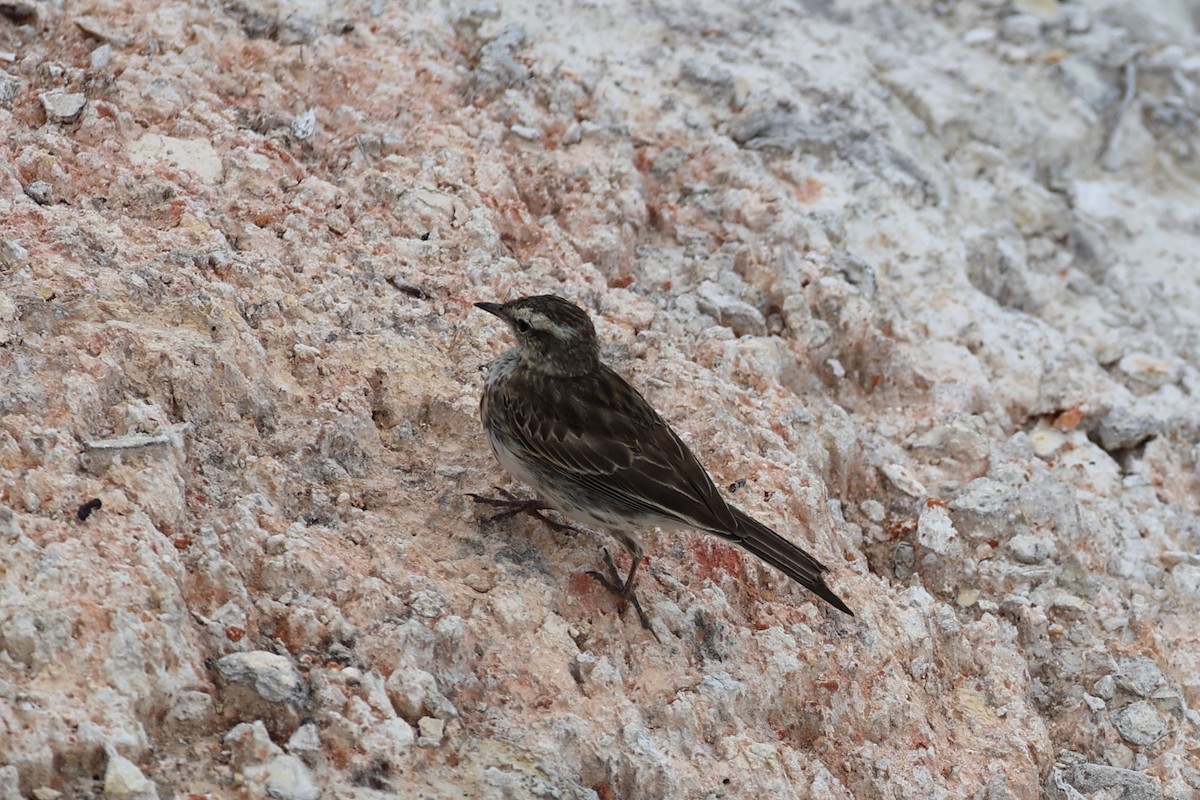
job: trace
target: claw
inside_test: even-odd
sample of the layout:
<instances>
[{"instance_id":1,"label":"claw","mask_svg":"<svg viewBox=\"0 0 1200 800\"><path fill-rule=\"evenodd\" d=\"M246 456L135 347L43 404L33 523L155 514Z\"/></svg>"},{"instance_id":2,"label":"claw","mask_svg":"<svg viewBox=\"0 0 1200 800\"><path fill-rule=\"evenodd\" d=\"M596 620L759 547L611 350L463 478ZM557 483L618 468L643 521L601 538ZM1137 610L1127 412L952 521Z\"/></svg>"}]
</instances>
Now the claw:
<instances>
[{"instance_id":1,"label":"claw","mask_svg":"<svg viewBox=\"0 0 1200 800\"><path fill-rule=\"evenodd\" d=\"M499 487L493 487L502 495L504 499L491 498L473 493L466 493L466 496L471 498L477 503L506 509L484 519L484 525L507 519L522 513L528 514L537 518L558 532L574 532L573 527L556 521L540 512L553 509L549 506L537 499L526 500L518 498L510 492Z\"/></svg>"},{"instance_id":2,"label":"claw","mask_svg":"<svg viewBox=\"0 0 1200 800\"><path fill-rule=\"evenodd\" d=\"M617 568L608 549L604 547L602 551L608 575L593 570L586 573L591 577L619 598L618 607L619 613L623 613L627 605L632 605L636 612L642 627L658 639L658 635L651 626L649 619L634 591L634 580L641 558L635 560L628 576L623 579L620 572Z\"/></svg>"}]
</instances>

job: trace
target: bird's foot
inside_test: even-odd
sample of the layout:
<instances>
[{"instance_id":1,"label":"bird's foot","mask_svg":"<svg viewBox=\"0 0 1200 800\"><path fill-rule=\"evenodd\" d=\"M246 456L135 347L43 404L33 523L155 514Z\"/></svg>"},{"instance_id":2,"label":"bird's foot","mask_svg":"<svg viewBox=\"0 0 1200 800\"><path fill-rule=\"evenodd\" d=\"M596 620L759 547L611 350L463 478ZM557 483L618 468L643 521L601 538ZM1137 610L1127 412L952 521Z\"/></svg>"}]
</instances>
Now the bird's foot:
<instances>
[{"instance_id":1,"label":"bird's foot","mask_svg":"<svg viewBox=\"0 0 1200 800\"><path fill-rule=\"evenodd\" d=\"M619 598L618 612L622 614L628 605L632 605L636 612L643 628L648 631L658 639L658 635L654 630L634 591L635 585L632 579L637 566L637 561L628 578L623 579L612 558L608 548L602 550L608 572L607 576L599 571L589 571L587 574Z\"/></svg>"},{"instance_id":2,"label":"bird's foot","mask_svg":"<svg viewBox=\"0 0 1200 800\"><path fill-rule=\"evenodd\" d=\"M501 487L494 487L503 497L503 499L487 497L472 493L465 495L471 498L477 503L506 509L484 519L484 523L489 524L524 513L537 518L559 533L574 532L574 528L569 525L557 522L541 512L552 508L537 499L521 499Z\"/></svg>"}]
</instances>

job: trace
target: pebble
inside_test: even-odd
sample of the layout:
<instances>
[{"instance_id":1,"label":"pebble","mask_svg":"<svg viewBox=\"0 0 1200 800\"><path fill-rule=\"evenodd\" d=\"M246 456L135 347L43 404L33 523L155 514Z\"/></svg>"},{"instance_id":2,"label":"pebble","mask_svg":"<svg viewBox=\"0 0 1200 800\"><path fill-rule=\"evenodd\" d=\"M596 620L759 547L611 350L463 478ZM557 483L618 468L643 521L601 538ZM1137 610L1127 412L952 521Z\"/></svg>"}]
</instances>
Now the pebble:
<instances>
[{"instance_id":1,"label":"pebble","mask_svg":"<svg viewBox=\"0 0 1200 800\"><path fill-rule=\"evenodd\" d=\"M230 751L230 763L234 768L243 770L247 767L258 765L283 752L272 740L262 720L256 720L252 723L240 723L229 730L223 738L223 743Z\"/></svg>"},{"instance_id":2,"label":"pebble","mask_svg":"<svg viewBox=\"0 0 1200 800\"><path fill-rule=\"evenodd\" d=\"M988 43L994 41L997 35L994 29L987 27L977 27L966 32L963 36L963 42L968 45L974 45Z\"/></svg>"},{"instance_id":3,"label":"pebble","mask_svg":"<svg viewBox=\"0 0 1200 800\"><path fill-rule=\"evenodd\" d=\"M886 517L886 510L883 504L877 500L869 499L860 503L859 507L863 514L871 521L875 523L882 523Z\"/></svg>"},{"instance_id":4,"label":"pebble","mask_svg":"<svg viewBox=\"0 0 1200 800\"><path fill-rule=\"evenodd\" d=\"M1100 420L1097 432L1103 449L1109 452L1132 448L1161 433L1166 425L1166 420L1161 416L1133 405L1114 408Z\"/></svg>"},{"instance_id":5,"label":"pebble","mask_svg":"<svg viewBox=\"0 0 1200 800\"><path fill-rule=\"evenodd\" d=\"M221 180L224 169L222 160L212 143L206 139L183 139L155 133L146 133L140 138L126 145L126 150L131 161L136 164L166 164L191 171L207 183L215 183Z\"/></svg>"},{"instance_id":6,"label":"pebble","mask_svg":"<svg viewBox=\"0 0 1200 800\"><path fill-rule=\"evenodd\" d=\"M1112 720L1120 736L1129 743L1140 746L1148 746L1162 737L1166 729L1165 722L1150 701L1140 700L1113 712Z\"/></svg>"},{"instance_id":7,"label":"pebble","mask_svg":"<svg viewBox=\"0 0 1200 800\"><path fill-rule=\"evenodd\" d=\"M922 482L904 465L897 463L887 463L880 468L884 475L901 491L911 496L920 498L928 496L928 491Z\"/></svg>"},{"instance_id":8,"label":"pebble","mask_svg":"<svg viewBox=\"0 0 1200 800\"><path fill-rule=\"evenodd\" d=\"M53 201L53 192L51 184L45 181L32 181L24 187L24 193L38 205L50 205Z\"/></svg>"},{"instance_id":9,"label":"pebble","mask_svg":"<svg viewBox=\"0 0 1200 800\"><path fill-rule=\"evenodd\" d=\"M159 796L155 784L147 778L133 762L113 752L109 757L104 776L104 796L113 800L158 800Z\"/></svg>"},{"instance_id":10,"label":"pebble","mask_svg":"<svg viewBox=\"0 0 1200 800\"><path fill-rule=\"evenodd\" d=\"M298 140L302 141L306 140L312 136L316 129L316 112L315 108L311 108L306 111L298 115L293 118L290 126L292 135Z\"/></svg>"},{"instance_id":11,"label":"pebble","mask_svg":"<svg viewBox=\"0 0 1200 800\"><path fill-rule=\"evenodd\" d=\"M1159 689L1168 684L1168 680L1156 663L1150 659L1143 656L1135 656L1123 660L1119 663L1115 678L1116 685L1132 694L1145 698L1150 697Z\"/></svg>"},{"instance_id":12,"label":"pebble","mask_svg":"<svg viewBox=\"0 0 1200 800\"><path fill-rule=\"evenodd\" d=\"M1085 33L1092 28L1092 21L1090 13L1085 7L1079 5L1071 4L1063 8L1061 17L1063 25L1067 32L1073 34Z\"/></svg>"},{"instance_id":13,"label":"pebble","mask_svg":"<svg viewBox=\"0 0 1200 800\"><path fill-rule=\"evenodd\" d=\"M658 154L652 163L651 170L656 177L662 178L674 171L684 164L687 158L687 153L683 148L677 145L672 145Z\"/></svg>"},{"instance_id":14,"label":"pebble","mask_svg":"<svg viewBox=\"0 0 1200 800\"><path fill-rule=\"evenodd\" d=\"M61 124L71 124L77 121L86 105L86 96L81 93L71 93L55 89L40 95L41 102L49 120Z\"/></svg>"},{"instance_id":15,"label":"pebble","mask_svg":"<svg viewBox=\"0 0 1200 800\"><path fill-rule=\"evenodd\" d=\"M1126 376L1127 382L1132 389L1150 390L1179 380L1182 365L1173 361L1156 357L1143 352L1134 352L1123 356L1118 363L1118 369Z\"/></svg>"},{"instance_id":16,"label":"pebble","mask_svg":"<svg viewBox=\"0 0 1200 800\"><path fill-rule=\"evenodd\" d=\"M1019 493L1011 486L991 478L983 477L971 481L950 503L952 510L967 511L986 516L998 515L1008 510L1017 499Z\"/></svg>"},{"instance_id":17,"label":"pebble","mask_svg":"<svg viewBox=\"0 0 1200 800\"><path fill-rule=\"evenodd\" d=\"M1035 455L1044 459L1048 458L1060 449L1066 442L1066 437L1063 433L1052 428L1041 428L1030 434L1030 443Z\"/></svg>"},{"instance_id":18,"label":"pebble","mask_svg":"<svg viewBox=\"0 0 1200 800\"><path fill-rule=\"evenodd\" d=\"M1014 557L1018 562L1029 565L1037 564L1044 561L1050 556L1052 549L1051 543L1044 538L1028 534L1019 534L1009 539L1008 546Z\"/></svg>"},{"instance_id":19,"label":"pebble","mask_svg":"<svg viewBox=\"0 0 1200 800\"><path fill-rule=\"evenodd\" d=\"M1074 766L1070 772L1069 782L1078 790L1090 796L1110 796L1119 797L1123 800L1160 800L1163 796L1163 787L1157 779L1141 772L1103 764L1083 763ZM1114 793L1106 792L1102 795L1093 794L1108 789L1119 790Z\"/></svg>"},{"instance_id":20,"label":"pebble","mask_svg":"<svg viewBox=\"0 0 1200 800\"><path fill-rule=\"evenodd\" d=\"M417 724L418 730L417 745L423 747L436 747L441 743L445 730L445 723L443 720L431 717L422 717Z\"/></svg>"},{"instance_id":21,"label":"pebble","mask_svg":"<svg viewBox=\"0 0 1200 800\"><path fill-rule=\"evenodd\" d=\"M951 521L949 513L946 507L940 504L926 504L918 520L917 542L921 545L940 555L946 555L950 550L958 535Z\"/></svg>"},{"instance_id":22,"label":"pebble","mask_svg":"<svg viewBox=\"0 0 1200 800\"><path fill-rule=\"evenodd\" d=\"M262 776L263 786L268 796L277 800L318 800L321 796L322 792L311 769L295 755L284 754L275 756L261 768L247 771L247 776Z\"/></svg>"},{"instance_id":23,"label":"pebble","mask_svg":"<svg viewBox=\"0 0 1200 800\"><path fill-rule=\"evenodd\" d=\"M287 750L292 753L305 752L316 752L320 750L320 739L319 730L314 723L306 723L298 728L289 738L287 744Z\"/></svg>"},{"instance_id":24,"label":"pebble","mask_svg":"<svg viewBox=\"0 0 1200 800\"><path fill-rule=\"evenodd\" d=\"M95 48L91 53L89 57L89 64L92 69L101 69L108 66L111 62L112 50L112 46L106 43Z\"/></svg>"},{"instance_id":25,"label":"pebble","mask_svg":"<svg viewBox=\"0 0 1200 800\"><path fill-rule=\"evenodd\" d=\"M10 108L19 91L19 86L17 81L6 73L0 70L0 108Z\"/></svg>"},{"instance_id":26,"label":"pebble","mask_svg":"<svg viewBox=\"0 0 1200 800\"><path fill-rule=\"evenodd\" d=\"M453 703L444 696L439 688L435 677L429 672L413 667L402 666L392 672L386 682L386 690L390 701L398 714L409 723L416 724L424 715L440 719L458 717L458 712Z\"/></svg>"},{"instance_id":27,"label":"pebble","mask_svg":"<svg viewBox=\"0 0 1200 800\"><path fill-rule=\"evenodd\" d=\"M1020 44L1026 44L1036 41L1041 33L1041 21L1035 16L1031 14L1014 14L1005 18L1001 24L1001 36L1007 41Z\"/></svg>"},{"instance_id":28,"label":"pebble","mask_svg":"<svg viewBox=\"0 0 1200 800\"><path fill-rule=\"evenodd\" d=\"M750 304L731 295L722 287L714 281L706 280L696 289L696 302L700 311L716 319L719 324L732 329L736 336L747 335L760 336L766 334L766 320L760 311Z\"/></svg>"},{"instance_id":29,"label":"pebble","mask_svg":"<svg viewBox=\"0 0 1200 800\"><path fill-rule=\"evenodd\" d=\"M234 685L250 688L259 698L272 703L293 704L302 699L306 692L306 681L288 657L264 651L252 651L245 653L237 653L226 656L217 661L216 667L221 678L228 685Z\"/></svg>"}]
</instances>

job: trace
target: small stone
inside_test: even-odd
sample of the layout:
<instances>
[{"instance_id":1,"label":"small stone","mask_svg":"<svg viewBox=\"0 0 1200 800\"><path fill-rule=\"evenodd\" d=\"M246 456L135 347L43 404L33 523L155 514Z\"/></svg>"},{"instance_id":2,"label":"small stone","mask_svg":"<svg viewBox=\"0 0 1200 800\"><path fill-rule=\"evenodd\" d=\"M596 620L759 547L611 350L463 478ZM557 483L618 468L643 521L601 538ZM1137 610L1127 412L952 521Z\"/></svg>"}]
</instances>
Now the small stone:
<instances>
[{"instance_id":1,"label":"small stone","mask_svg":"<svg viewBox=\"0 0 1200 800\"><path fill-rule=\"evenodd\" d=\"M260 720L256 720L252 723L240 723L228 731L222 741L230 752L230 764L236 769L243 770L250 766L259 765L283 752L271 739L264 723Z\"/></svg>"},{"instance_id":2,"label":"small stone","mask_svg":"<svg viewBox=\"0 0 1200 800\"><path fill-rule=\"evenodd\" d=\"M111 62L112 50L112 46L106 43L99 46L92 51L89 57L89 64L92 69L101 69L108 66Z\"/></svg>"},{"instance_id":3,"label":"small stone","mask_svg":"<svg viewBox=\"0 0 1200 800\"><path fill-rule=\"evenodd\" d=\"M419 720L417 725L419 734L417 738L417 742L418 746L427 747L434 747L440 745L445 731L445 721L431 717L424 717Z\"/></svg>"},{"instance_id":4,"label":"small stone","mask_svg":"<svg viewBox=\"0 0 1200 800\"><path fill-rule=\"evenodd\" d=\"M1091 29L1092 25L1092 21L1090 13L1085 7L1075 4L1071 4L1064 7L1062 11L1062 22L1064 27L1068 33L1077 34L1084 33Z\"/></svg>"},{"instance_id":5,"label":"small stone","mask_svg":"<svg viewBox=\"0 0 1200 800\"><path fill-rule=\"evenodd\" d=\"M539 141L541 138L541 133L535 128L528 126L519 124L510 125L510 132L516 136L527 141Z\"/></svg>"},{"instance_id":6,"label":"small stone","mask_svg":"<svg viewBox=\"0 0 1200 800\"><path fill-rule=\"evenodd\" d=\"M1059 12L1057 0L1015 0L1014 5L1015 10L1020 13L1031 15L1048 22L1056 19Z\"/></svg>"},{"instance_id":7,"label":"small stone","mask_svg":"<svg viewBox=\"0 0 1200 800\"><path fill-rule=\"evenodd\" d=\"M1106 675L1096 681L1093 687L1093 693L1104 700L1109 701L1114 698L1116 686L1114 677L1111 675Z\"/></svg>"},{"instance_id":8,"label":"small stone","mask_svg":"<svg viewBox=\"0 0 1200 800\"><path fill-rule=\"evenodd\" d=\"M402 666L392 672L386 682L386 690L390 701L398 714L409 723L416 724L421 717L429 716L440 719L457 718L458 712L453 703L441 693L435 677L426 671L411 667Z\"/></svg>"},{"instance_id":9,"label":"small stone","mask_svg":"<svg viewBox=\"0 0 1200 800\"><path fill-rule=\"evenodd\" d=\"M70 93L57 89L41 94L40 99L49 120L62 124L71 124L77 121L86 105L86 97L81 93Z\"/></svg>"},{"instance_id":10,"label":"small stone","mask_svg":"<svg viewBox=\"0 0 1200 800\"><path fill-rule=\"evenodd\" d=\"M316 752L320 750L320 738L319 731L316 725L312 723L308 723L301 726L292 734L287 743L287 750L292 753L305 752Z\"/></svg>"},{"instance_id":11,"label":"small stone","mask_svg":"<svg viewBox=\"0 0 1200 800\"><path fill-rule=\"evenodd\" d=\"M1121 688L1137 696L1145 698L1153 696L1155 692L1168 684L1168 680L1156 663L1150 659L1143 656L1137 656L1124 659L1119 663L1115 679L1116 684Z\"/></svg>"},{"instance_id":12,"label":"small stone","mask_svg":"<svg viewBox=\"0 0 1200 800\"><path fill-rule=\"evenodd\" d=\"M927 503L918 519L917 542L921 545L940 555L948 554L958 535L952 523L947 508L941 504Z\"/></svg>"},{"instance_id":13,"label":"small stone","mask_svg":"<svg viewBox=\"0 0 1200 800\"><path fill-rule=\"evenodd\" d=\"M15 99L19 92L19 86L17 80L3 71L0 71L0 108L11 108L12 101Z\"/></svg>"},{"instance_id":14,"label":"small stone","mask_svg":"<svg viewBox=\"0 0 1200 800\"><path fill-rule=\"evenodd\" d=\"M1035 16L1031 14L1014 14L1005 18L1001 24L1001 34L1003 38L1010 42L1021 44L1026 44L1036 41L1041 33L1041 21Z\"/></svg>"},{"instance_id":15,"label":"small stone","mask_svg":"<svg viewBox=\"0 0 1200 800\"><path fill-rule=\"evenodd\" d=\"M50 787L39 787L34 789L32 793L35 799L36 800L59 800L63 795L63 793Z\"/></svg>"},{"instance_id":16,"label":"small stone","mask_svg":"<svg viewBox=\"0 0 1200 800\"><path fill-rule=\"evenodd\" d=\"M51 184L45 181L32 181L24 187L24 193L37 204L42 205L50 205L53 201L53 193Z\"/></svg>"},{"instance_id":17,"label":"small stone","mask_svg":"<svg viewBox=\"0 0 1200 800\"><path fill-rule=\"evenodd\" d=\"M1083 697L1084 701L1093 712L1099 712L1105 709L1106 703L1103 699L1094 695L1084 692Z\"/></svg>"},{"instance_id":18,"label":"small stone","mask_svg":"<svg viewBox=\"0 0 1200 800\"><path fill-rule=\"evenodd\" d=\"M302 699L306 691L306 682L288 657L263 651L253 651L246 653L236 653L219 659L216 666L220 676L227 686L238 686L250 689L260 698L271 703L293 704Z\"/></svg>"},{"instance_id":19,"label":"small stone","mask_svg":"<svg viewBox=\"0 0 1200 800\"><path fill-rule=\"evenodd\" d=\"M981 596L981 592L977 589L969 589L965 588L959 590L956 599L957 605L962 608L969 608L976 604Z\"/></svg>"},{"instance_id":20,"label":"small stone","mask_svg":"<svg viewBox=\"0 0 1200 800\"><path fill-rule=\"evenodd\" d=\"M1113 713L1112 720L1122 738L1134 745L1148 746L1162 737L1166 729L1165 722L1152 704L1144 700L1139 700Z\"/></svg>"},{"instance_id":21,"label":"small stone","mask_svg":"<svg viewBox=\"0 0 1200 800\"><path fill-rule=\"evenodd\" d=\"M1051 543L1040 537L1028 534L1019 534L1009 539L1008 546L1014 557L1020 563L1031 565L1043 562L1050 556L1052 549Z\"/></svg>"},{"instance_id":22,"label":"small stone","mask_svg":"<svg viewBox=\"0 0 1200 800\"><path fill-rule=\"evenodd\" d=\"M963 42L968 45L976 45L990 42L995 40L997 34L994 29L986 27L979 27L967 31L963 36Z\"/></svg>"},{"instance_id":23,"label":"small stone","mask_svg":"<svg viewBox=\"0 0 1200 800\"><path fill-rule=\"evenodd\" d=\"M1052 588L1044 595L1040 597L1035 590L1035 599L1042 600L1039 604L1054 610L1075 612L1085 614L1092 611L1092 607L1083 599L1060 588Z\"/></svg>"},{"instance_id":24,"label":"small stone","mask_svg":"<svg viewBox=\"0 0 1200 800\"><path fill-rule=\"evenodd\" d=\"M291 133L298 140L302 141L306 140L312 136L316 129L316 112L315 108L311 108L304 112L294 117L291 123Z\"/></svg>"},{"instance_id":25,"label":"small stone","mask_svg":"<svg viewBox=\"0 0 1200 800\"><path fill-rule=\"evenodd\" d=\"M656 177L662 178L679 168L686 161L686 151L678 145L672 145L658 154L652 163L651 170Z\"/></svg>"},{"instance_id":26,"label":"small stone","mask_svg":"<svg viewBox=\"0 0 1200 800\"><path fill-rule=\"evenodd\" d=\"M11 239L0 241L0 267L12 270L22 268L28 265L29 259L29 252L18 241Z\"/></svg>"},{"instance_id":27,"label":"small stone","mask_svg":"<svg viewBox=\"0 0 1200 800\"><path fill-rule=\"evenodd\" d=\"M1157 778L1132 770L1103 764L1086 763L1076 765L1071 771L1069 781L1076 789L1090 796L1101 796L1092 794L1107 789L1116 789L1115 793L1104 792L1103 796L1119 797L1123 800L1160 800L1163 796L1163 787Z\"/></svg>"},{"instance_id":28,"label":"small stone","mask_svg":"<svg viewBox=\"0 0 1200 800\"><path fill-rule=\"evenodd\" d=\"M84 15L75 18L75 24L83 31L104 43L112 42L122 47L129 44L129 37L112 29L104 20L96 16Z\"/></svg>"},{"instance_id":29,"label":"small stone","mask_svg":"<svg viewBox=\"0 0 1200 800\"><path fill-rule=\"evenodd\" d=\"M883 504L877 500L869 499L861 502L859 507L863 514L871 521L878 524L883 522L886 517L886 510Z\"/></svg>"},{"instance_id":30,"label":"small stone","mask_svg":"<svg viewBox=\"0 0 1200 800\"><path fill-rule=\"evenodd\" d=\"M1035 455L1044 459L1049 458L1065 444L1066 438L1064 434L1052 428L1041 428L1030 434L1030 443Z\"/></svg>"},{"instance_id":31,"label":"small stone","mask_svg":"<svg viewBox=\"0 0 1200 800\"><path fill-rule=\"evenodd\" d=\"M983 477L971 481L950 503L952 510L967 511L986 516L997 515L1008 510L1018 497L1018 492L1012 486L990 478Z\"/></svg>"},{"instance_id":32,"label":"small stone","mask_svg":"<svg viewBox=\"0 0 1200 800\"><path fill-rule=\"evenodd\" d=\"M1148 391L1179 380L1182 368L1180 363L1156 357L1142 352L1133 352L1122 357L1118 363L1118 368L1126 377L1126 381L1130 388L1136 390Z\"/></svg>"},{"instance_id":33,"label":"small stone","mask_svg":"<svg viewBox=\"0 0 1200 800\"><path fill-rule=\"evenodd\" d=\"M736 336L749 335L760 336L766 334L766 321L759 309L748 303L733 296L717 283L707 280L702 282L696 291L696 300L699 310L717 320L718 324L731 329Z\"/></svg>"},{"instance_id":34,"label":"small stone","mask_svg":"<svg viewBox=\"0 0 1200 800\"><path fill-rule=\"evenodd\" d=\"M193 172L205 182L217 184L223 177L223 163L213 144L207 139L186 139L167 136L155 133L148 133L125 146L131 162L135 164L166 164Z\"/></svg>"},{"instance_id":35,"label":"small stone","mask_svg":"<svg viewBox=\"0 0 1200 800\"><path fill-rule=\"evenodd\" d=\"M311 770L297 756L285 754L273 757L261 770L250 771L256 777L261 776L267 795L276 800L318 800L322 792Z\"/></svg>"},{"instance_id":36,"label":"small stone","mask_svg":"<svg viewBox=\"0 0 1200 800\"><path fill-rule=\"evenodd\" d=\"M926 488L907 467L898 463L887 463L880 468L884 475L901 491L911 496L919 498L929 496Z\"/></svg>"},{"instance_id":37,"label":"small stone","mask_svg":"<svg viewBox=\"0 0 1200 800\"><path fill-rule=\"evenodd\" d=\"M184 691L172 698L171 704L164 720L172 729L178 732L195 729L201 726L212 717L214 710L214 701L210 694L194 690Z\"/></svg>"},{"instance_id":38,"label":"small stone","mask_svg":"<svg viewBox=\"0 0 1200 800\"><path fill-rule=\"evenodd\" d=\"M1115 408L1101 420L1097 431L1102 448L1109 452L1132 448L1163 432L1168 423L1162 416L1134 405Z\"/></svg>"},{"instance_id":39,"label":"small stone","mask_svg":"<svg viewBox=\"0 0 1200 800\"><path fill-rule=\"evenodd\" d=\"M104 796L113 800L158 800L159 795L153 782L149 780L133 762L113 752L109 757L104 776Z\"/></svg>"}]
</instances>

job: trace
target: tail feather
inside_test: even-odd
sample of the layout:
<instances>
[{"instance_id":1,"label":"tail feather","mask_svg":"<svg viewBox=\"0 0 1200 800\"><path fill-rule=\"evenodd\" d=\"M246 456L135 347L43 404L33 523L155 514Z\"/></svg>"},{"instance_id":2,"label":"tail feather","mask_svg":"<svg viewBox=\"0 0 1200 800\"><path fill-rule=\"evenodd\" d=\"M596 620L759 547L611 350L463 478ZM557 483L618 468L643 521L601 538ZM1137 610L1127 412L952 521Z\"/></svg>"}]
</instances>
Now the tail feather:
<instances>
[{"instance_id":1,"label":"tail feather","mask_svg":"<svg viewBox=\"0 0 1200 800\"><path fill-rule=\"evenodd\" d=\"M829 569L803 549L793 544L772 530L735 507L730 507L738 524L735 532L713 531L719 535L730 540L790 577L842 612L854 616L853 612L845 604L825 583L822 574Z\"/></svg>"}]
</instances>

